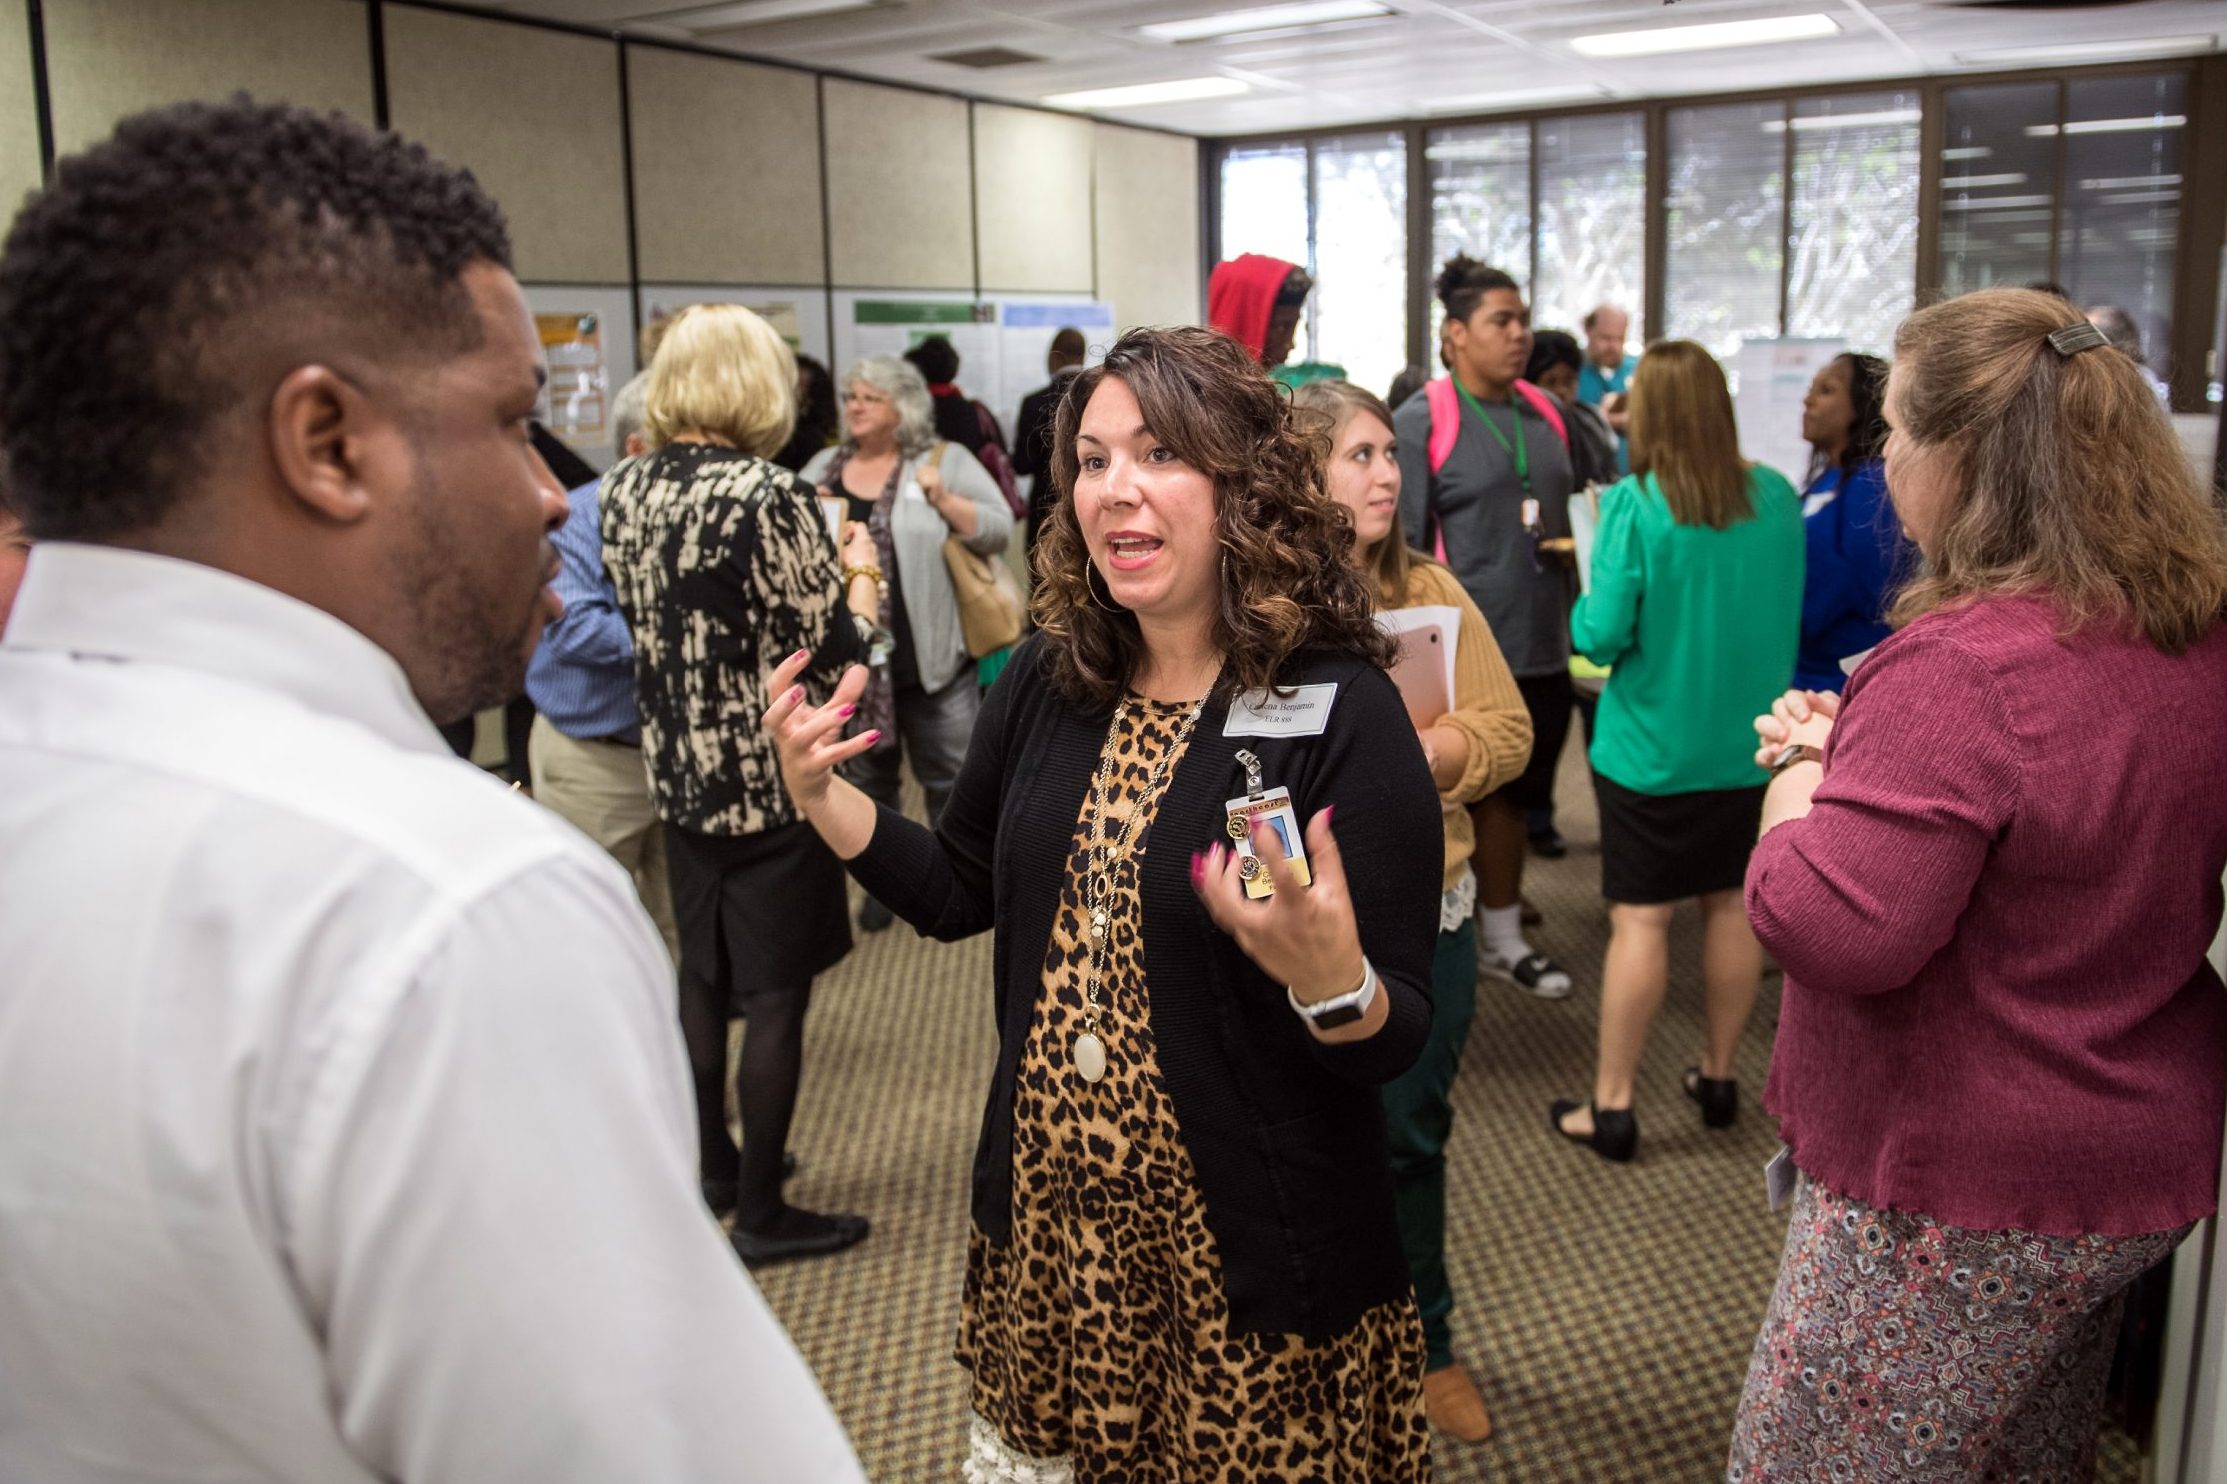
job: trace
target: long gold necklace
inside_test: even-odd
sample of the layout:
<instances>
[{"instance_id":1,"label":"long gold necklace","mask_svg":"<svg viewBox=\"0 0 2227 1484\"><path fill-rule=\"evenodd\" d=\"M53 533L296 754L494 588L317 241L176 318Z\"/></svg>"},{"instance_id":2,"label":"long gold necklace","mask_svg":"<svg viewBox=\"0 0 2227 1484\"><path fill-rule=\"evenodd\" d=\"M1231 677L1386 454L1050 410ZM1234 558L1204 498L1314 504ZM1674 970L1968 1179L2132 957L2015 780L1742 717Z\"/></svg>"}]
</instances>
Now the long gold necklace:
<instances>
[{"instance_id":1,"label":"long gold necklace","mask_svg":"<svg viewBox=\"0 0 2227 1484\"><path fill-rule=\"evenodd\" d=\"M1126 697L1117 706L1093 779L1093 833L1102 835L1092 852L1092 865L1086 884L1086 901L1089 911L1090 958L1086 985L1086 1020L1072 1044L1071 1056L1076 1069L1086 1082L1097 1083L1106 1072L1106 1048L1099 1034L1100 984L1105 951L1110 937L1110 905L1114 876L1127 856L1134 825L1139 818L1154 812L1176 755L1180 753L1206 702L1203 695L1182 718L1171 740L1155 763L1145 789L1110 841L1102 837L1108 810L1108 795L1119 739L1129 706Z\"/></svg>"}]
</instances>

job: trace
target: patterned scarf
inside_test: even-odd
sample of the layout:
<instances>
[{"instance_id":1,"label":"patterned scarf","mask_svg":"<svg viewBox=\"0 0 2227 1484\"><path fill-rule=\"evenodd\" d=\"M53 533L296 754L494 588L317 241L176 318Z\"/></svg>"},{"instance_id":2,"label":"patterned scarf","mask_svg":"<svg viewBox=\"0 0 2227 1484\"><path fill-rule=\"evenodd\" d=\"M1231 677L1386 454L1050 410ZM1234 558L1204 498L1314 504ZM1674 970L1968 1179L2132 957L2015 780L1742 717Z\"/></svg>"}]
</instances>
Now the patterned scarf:
<instances>
[{"instance_id":1,"label":"patterned scarf","mask_svg":"<svg viewBox=\"0 0 2227 1484\"><path fill-rule=\"evenodd\" d=\"M869 669L869 681L847 730L853 737L868 729L878 729L881 734L872 751L881 752L898 746L894 712L894 689L890 662L886 659ZM885 574L896 574L897 568L890 519L906 464L900 452L880 497L871 504L867 525L877 552L877 562ZM845 466L857 450L847 442L840 446L827 474L827 486L841 498L851 498L842 478ZM880 595L876 623L885 632L894 633L893 612L894 586L885 582Z\"/></svg>"}]
</instances>

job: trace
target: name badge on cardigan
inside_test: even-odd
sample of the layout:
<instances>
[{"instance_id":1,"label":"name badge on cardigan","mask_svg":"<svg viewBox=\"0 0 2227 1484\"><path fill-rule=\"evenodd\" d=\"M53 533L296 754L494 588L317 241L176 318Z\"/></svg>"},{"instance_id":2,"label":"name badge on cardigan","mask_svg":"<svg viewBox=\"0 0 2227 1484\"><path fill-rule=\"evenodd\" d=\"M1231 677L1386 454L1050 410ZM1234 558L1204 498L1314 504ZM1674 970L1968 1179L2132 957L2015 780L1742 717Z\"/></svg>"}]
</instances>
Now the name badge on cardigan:
<instances>
[{"instance_id":1,"label":"name badge on cardigan","mask_svg":"<svg viewBox=\"0 0 2227 1484\"><path fill-rule=\"evenodd\" d=\"M1299 737L1324 734L1338 687L1333 683L1299 686L1282 695L1272 690L1245 694L1231 701L1222 735L1226 737Z\"/></svg>"}]
</instances>

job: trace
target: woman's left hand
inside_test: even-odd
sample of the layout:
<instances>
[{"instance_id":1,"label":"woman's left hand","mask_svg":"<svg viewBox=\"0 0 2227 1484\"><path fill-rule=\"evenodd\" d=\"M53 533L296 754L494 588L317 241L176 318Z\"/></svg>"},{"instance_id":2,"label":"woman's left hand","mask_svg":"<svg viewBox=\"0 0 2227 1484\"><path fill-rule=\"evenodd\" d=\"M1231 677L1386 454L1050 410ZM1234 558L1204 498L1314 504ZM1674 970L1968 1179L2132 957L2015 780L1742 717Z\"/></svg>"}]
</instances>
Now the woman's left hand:
<instances>
[{"instance_id":1,"label":"woman's left hand","mask_svg":"<svg viewBox=\"0 0 2227 1484\"><path fill-rule=\"evenodd\" d=\"M1238 867L1240 854L1221 842L1192 857L1192 884L1215 923L1230 935L1270 979L1287 986L1303 1004L1353 991L1364 979L1363 957L1351 898L1326 808L1315 815L1305 831L1312 885L1302 885L1272 826L1255 823L1252 843L1276 890L1262 901L1248 897Z\"/></svg>"},{"instance_id":2,"label":"woman's left hand","mask_svg":"<svg viewBox=\"0 0 2227 1484\"><path fill-rule=\"evenodd\" d=\"M1757 755L1758 766L1768 768L1773 757L1787 745L1806 744L1823 749L1837 716L1840 697L1832 692L1788 690L1774 702L1770 713L1757 717L1754 724L1760 743Z\"/></svg>"}]
</instances>

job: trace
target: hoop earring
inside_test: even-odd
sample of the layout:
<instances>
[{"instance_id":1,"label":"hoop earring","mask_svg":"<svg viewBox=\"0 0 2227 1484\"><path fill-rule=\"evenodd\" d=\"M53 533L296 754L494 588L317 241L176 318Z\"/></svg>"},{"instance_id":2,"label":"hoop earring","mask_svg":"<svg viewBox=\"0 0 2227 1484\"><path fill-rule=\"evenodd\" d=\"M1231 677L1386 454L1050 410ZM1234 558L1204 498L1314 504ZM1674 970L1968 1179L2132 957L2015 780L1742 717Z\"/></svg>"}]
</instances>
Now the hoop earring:
<instances>
[{"instance_id":1,"label":"hoop earring","mask_svg":"<svg viewBox=\"0 0 2227 1484\"><path fill-rule=\"evenodd\" d=\"M1102 579L1094 563L1086 557L1086 567L1085 578L1086 598L1091 605L1109 613L1125 611L1113 600L1109 586L1105 599L1101 600L1097 593L1097 585Z\"/></svg>"}]
</instances>

